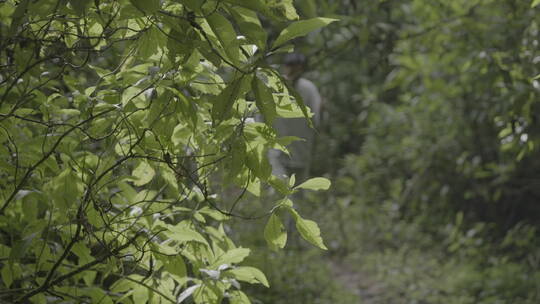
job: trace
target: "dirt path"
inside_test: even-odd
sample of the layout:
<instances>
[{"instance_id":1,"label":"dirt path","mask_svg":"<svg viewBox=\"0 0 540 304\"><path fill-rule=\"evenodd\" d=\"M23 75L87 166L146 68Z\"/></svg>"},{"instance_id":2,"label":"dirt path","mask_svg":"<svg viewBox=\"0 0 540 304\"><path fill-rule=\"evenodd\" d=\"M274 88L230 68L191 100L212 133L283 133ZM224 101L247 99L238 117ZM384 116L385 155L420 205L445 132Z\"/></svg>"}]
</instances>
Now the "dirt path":
<instances>
[{"instance_id":1,"label":"dirt path","mask_svg":"<svg viewBox=\"0 0 540 304\"><path fill-rule=\"evenodd\" d=\"M355 267L346 262L333 259L331 263L333 277L340 281L342 285L361 300L357 303L366 304L375 304L382 303L378 300L382 297L383 288L382 284L377 282L366 272L356 271L357 267Z\"/></svg>"}]
</instances>

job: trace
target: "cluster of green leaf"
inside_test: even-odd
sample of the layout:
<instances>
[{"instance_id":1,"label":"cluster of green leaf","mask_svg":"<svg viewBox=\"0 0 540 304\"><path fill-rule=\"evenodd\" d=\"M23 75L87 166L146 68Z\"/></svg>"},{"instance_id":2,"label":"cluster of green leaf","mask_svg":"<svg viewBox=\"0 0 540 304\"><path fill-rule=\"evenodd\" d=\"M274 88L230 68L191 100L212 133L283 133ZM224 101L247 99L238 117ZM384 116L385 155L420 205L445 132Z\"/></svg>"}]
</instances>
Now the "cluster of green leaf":
<instances>
[{"instance_id":1,"label":"cluster of green leaf","mask_svg":"<svg viewBox=\"0 0 540 304\"><path fill-rule=\"evenodd\" d=\"M281 222L282 212L291 214L301 237L316 246L325 249L317 224L300 216L289 197L301 189L327 189L330 183L324 179L312 179L295 186L294 178L286 181L273 176L266 154L269 148L285 149L291 138L278 138L271 125L275 117L308 117L309 113L301 100L277 71L266 63L268 57L290 48L290 40L330 23L334 19L318 18L296 21L298 16L291 1L197 1L121 0L117 1L10 0L0 3L0 265L1 270L0 301L43 303L146 303L251 303L238 282L269 285L265 275L257 268L240 265L249 254L249 249L236 246L227 235L227 220L233 217L245 219L269 217L264 234L271 248L284 248L287 235ZM253 215L242 214L237 205L254 201L267 189L272 189L280 198ZM261 20L285 27L270 44ZM252 121L259 113L264 119L264 123ZM226 194L238 192L236 198Z\"/></svg>"}]
</instances>

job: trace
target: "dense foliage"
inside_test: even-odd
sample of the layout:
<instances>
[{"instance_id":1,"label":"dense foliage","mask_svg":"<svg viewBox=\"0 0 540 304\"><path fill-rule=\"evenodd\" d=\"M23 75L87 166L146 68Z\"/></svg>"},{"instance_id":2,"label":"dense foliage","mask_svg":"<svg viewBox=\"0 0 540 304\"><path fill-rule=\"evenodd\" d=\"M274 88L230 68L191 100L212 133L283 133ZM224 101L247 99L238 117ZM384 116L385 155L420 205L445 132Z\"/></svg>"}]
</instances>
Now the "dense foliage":
<instances>
[{"instance_id":1,"label":"dense foliage","mask_svg":"<svg viewBox=\"0 0 540 304\"><path fill-rule=\"evenodd\" d=\"M10 0L0 3L0 301L63 302L312 303L413 303L539 303L540 295L539 181L540 101L539 1L462 0L450 1L404 0L294 0L273 0L169 1L127 0L87 2ZM308 77L317 84L325 100L312 175L326 175L335 183L328 193L298 191L327 189L327 179L315 178L306 183L273 177L265 152L270 148L284 149L293 138L277 138L271 124L274 118L310 116L301 99L275 69L282 53L292 50L291 40L308 58ZM302 217L319 219L324 245L317 224ZM301 239L320 247L330 249L321 252ZM253 120L259 113L264 122ZM296 227L298 234L285 233Z\"/></svg>"},{"instance_id":2,"label":"dense foliage","mask_svg":"<svg viewBox=\"0 0 540 304\"><path fill-rule=\"evenodd\" d=\"M185 303L251 303L239 282L269 285L265 276L258 268L239 265L250 253L249 248L237 247L231 240L226 222L229 218L268 219L262 237L272 249L283 248L288 238L282 220L290 217L304 240L324 249L317 224L300 216L289 197L302 189L317 190L329 188L329 181L320 177L306 181L282 180L272 175L266 153L269 148L282 149L295 138L278 138L271 125L275 117L309 117L310 113L279 73L266 62L268 57L290 48L289 41L330 23L333 19L315 18L300 21L291 1L197 1L121 0L117 1L9 0L0 2L0 257L1 270L0 302L65 303ZM243 213L238 207L257 200L269 189L275 194L252 214ZM260 19L277 29L273 39L269 39ZM254 122L253 117L260 114L265 122Z\"/></svg>"}]
</instances>

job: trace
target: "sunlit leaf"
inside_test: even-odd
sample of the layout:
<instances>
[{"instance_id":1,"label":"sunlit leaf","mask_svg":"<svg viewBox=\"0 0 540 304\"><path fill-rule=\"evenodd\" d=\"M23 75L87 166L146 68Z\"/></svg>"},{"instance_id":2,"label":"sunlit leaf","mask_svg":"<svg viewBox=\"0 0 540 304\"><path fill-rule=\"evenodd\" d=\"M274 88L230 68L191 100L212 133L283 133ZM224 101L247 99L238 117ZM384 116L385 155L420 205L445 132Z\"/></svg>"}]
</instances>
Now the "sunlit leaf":
<instances>
[{"instance_id":1,"label":"sunlit leaf","mask_svg":"<svg viewBox=\"0 0 540 304\"><path fill-rule=\"evenodd\" d=\"M206 240L200 233L196 231L186 227L176 226L170 226L170 229L171 233L169 233L169 237L174 240L181 242L181 243L195 241L206 245L209 246L208 242Z\"/></svg>"},{"instance_id":2,"label":"sunlit leaf","mask_svg":"<svg viewBox=\"0 0 540 304\"><path fill-rule=\"evenodd\" d=\"M269 284L266 277L259 269L252 267L247 266L238 267L230 270L227 270L226 273L231 276L240 281L244 281L250 283L256 283L261 284L269 288Z\"/></svg>"},{"instance_id":3,"label":"sunlit leaf","mask_svg":"<svg viewBox=\"0 0 540 304\"><path fill-rule=\"evenodd\" d=\"M222 255L217 257L217 259L212 263L212 267L216 267L223 264L237 264L243 261L250 253L250 249L239 247L241 248L235 248L228 251Z\"/></svg>"},{"instance_id":4,"label":"sunlit leaf","mask_svg":"<svg viewBox=\"0 0 540 304\"><path fill-rule=\"evenodd\" d=\"M239 290L234 290L230 292L229 299L231 304L250 304L252 303L249 299L246 294Z\"/></svg>"},{"instance_id":5,"label":"sunlit leaf","mask_svg":"<svg viewBox=\"0 0 540 304\"><path fill-rule=\"evenodd\" d=\"M150 164L145 161L141 161L137 167L133 170L132 175L138 180L134 181L134 185L139 186L145 185L151 181L155 175L155 171L154 170L150 165Z\"/></svg>"},{"instance_id":6,"label":"sunlit leaf","mask_svg":"<svg viewBox=\"0 0 540 304\"><path fill-rule=\"evenodd\" d=\"M317 178L312 178L295 187L297 189L320 190L328 190L331 184L330 180L320 177L315 177Z\"/></svg>"},{"instance_id":7,"label":"sunlit leaf","mask_svg":"<svg viewBox=\"0 0 540 304\"><path fill-rule=\"evenodd\" d=\"M324 244L322 238L320 234L320 230L316 222L302 218L298 213L292 206L288 205L284 205L294 218L297 230L304 239L310 243L322 249L327 250L327 248Z\"/></svg>"},{"instance_id":8,"label":"sunlit leaf","mask_svg":"<svg viewBox=\"0 0 540 304\"><path fill-rule=\"evenodd\" d=\"M285 229L278 216L274 213L270 215L270 216L264 230L264 236L270 248L274 250L284 248L287 241L287 233Z\"/></svg>"},{"instance_id":9,"label":"sunlit leaf","mask_svg":"<svg viewBox=\"0 0 540 304\"><path fill-rule=\"evenodd\" d=\"M189 287L186 289L178 296L177 301L178 304L181 303L195 292L201 285L197 284Z\"/></svg>"}]
</instances>

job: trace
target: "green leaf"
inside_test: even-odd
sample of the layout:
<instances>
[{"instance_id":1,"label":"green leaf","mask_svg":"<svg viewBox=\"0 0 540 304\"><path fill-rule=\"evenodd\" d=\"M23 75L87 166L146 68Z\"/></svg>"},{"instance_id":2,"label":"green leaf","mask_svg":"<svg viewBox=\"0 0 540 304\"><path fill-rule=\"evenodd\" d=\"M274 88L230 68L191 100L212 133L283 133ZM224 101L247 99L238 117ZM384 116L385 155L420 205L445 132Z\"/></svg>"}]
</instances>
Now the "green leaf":
<instances>
[{"instance_id":1,"label":"green leaf","mask_svg":"<svg viewBox=\"0 0 540 304\"><path fill-rule=\"evenodd\" d=\"M99 22L95 22L92 26L90 26L88 30L90 35L93 36L101 36L103 32L103 28L101 24Z\"/></svg>"},{"instance_id":2,"label":"green leaf","mask_svg":"<svg viewBox=\"0 0 540 304\"><path fill-rule=\"evenodd\" d=\"M81 242L76 242L72 248L72 252L79 258L79 264L85 264L92 261L93 259L91 255L90 250L85 244Z\"/></svg>"},{"instance_id":3,"label":"green leaf","mask_svg":"<svg viewBox=\"0 0 540 304\"><path fill-rule=\"evenodd\" d=\"M110 288L110 290L116 292L124 292L128 291L132 288L133 282L129 281L125 279L118 279Z\"/></svg>"},{"instance_id":4,"label":"green leaf","mask_svg":"<svg viewBox=\"0 0 540 304\"><path fill-rule=\"evenodd\" d=\"M122 96L121 101L123 106L125 106L130 102L132 102L136 104L141 104L143 94L143 90L140 89L135 87L128 87L122 94Z\"/></svg>"},{"instance_id":5,"label":"green leaf","mask_svg":"<svg viewBox=\"0 0 540 304\"><path fill-rule=\"evenodd\" d=\"M262 114L266 123L270 126L272 125L277 115L276 112L276 106L273 95L269 88L257 77L253 77L252 86L254 89L256 100L256 104L258 108Z\"/></svg>"},{"instance_id":6,"label":"green leaf","mask_svg":"<svg viewBox=\"0 0 540 304\"><path fill-rule=\"evenodd\" d=\"M258 283L263 285L269 288L269 284L265 276L259 269L252 267L247 266L238 267L227 271L225 273L240 281L251 283Z\"/></svg>"},{"instance_id":7,"label":"green leaf","mask_svg":"<svg viewBox=\"0 0 540 304\"><path fill-rule=\"evenodd\" d=\"M162 165L159 169L160 172L162 177L173 190L174 188L174 193L178 193L179 188L178 187L178 183L174 171L166 165Z\"/></svg>"},{"instance_id":8,"label":"green leaf","mask_svg":"<svg viewBox=\"0 0 540 304\"><path fill-rule=\"evenodd\" d=\"M113 302L109 296L107 295L105 291L99 288L92 288L87 291L91 298L93 303L113 304Z\"/></svg>"},{"instance_id":9,"label":"green leaf","mask_svg":"<svg viewBox=\"0 0 540 304\"><path fill-rule=\"evenodd\" d=\"M251 304L251 302L247 296L246 294L239 290L233 290L229 292L229 300L231 304Z\"/></svg>"},{"instance_id":10,"label":"green leaf","mask_svg":"<svg viewBox=\"0 0 540 304\"><path fill-rule=\"evenodd\" d=\"M245 166L246 156L246 146L245 141L240 139L235 139L231 145L231 153L230 164L227 174L228 178L227 182L234 180L237 176L237 175L241 173Z\"/></svg>"},{"instance_id":11,"label":"green leaf","mask_svg":"<svg viewBox=\"0 0 540 304\"><path fill-rule=\"evenodd\" d=\"M533 8L539 5L540 4L540 0L533 0L531 6L531 8Z\"/></svg>"},{"instance_id":12,"label":"green leaf","mask_svg":"<svg viewBox=\"0 0 540 304\"><path fill-rule=\"evenodd\" d=\"M264 236L269 246L273 250L283 249L286 244L287 240L287 233L285 229L278 216L273 213L270 217L265 227L264 232Z\"/></svg>"},{"instance_id":13,"label":"green leaf","mask_svg":"<svg viewBox=\"0 0 540 304\"><path fill-rule=\"evenodd\" d=\"M232 25L224 16L217 12L215 12L206 18L213 31L216 35L223 47L227 56L233 63L238 64L239 62L239 43L237 39L237 35Z\"/></svg>"},{"instance_id":14,"label":"green leaf","mask_svg":"<svg viewBox=\"0 0 540 304\"><path fill-rule=\"evenodd\" d=\"M293 4L293 0L282 0L278 1L268 1L268 5L271 13L274 18L278 17L280 19L284 18L290 20L295 20L299 18L299 17Z\"/></svg>"},{"instance_id":15,"label":"green leaf","mask_svg":"<svg viewBox=\"0 0 540 304\"><path fill-rule=\"evenodd\" d=\"M172 143L177 146L184 145L188 143L189 139L192 135L192 130L186 125L182 123L180 124L179 124L174 128L173 133L171 139Z\"/></svg>"},{"instance_id":16,"label":"green leaf","mask_svg":"<svg viewBox=\"0 0 540 304\"><path fill-rule=\"evenodd\" d=\"M327 250L327 248L324 244L322 238L320 234L320 230L316 222L309 220L303 219L293 207L284 205L294 218L296 225L296 227L300 234L305 240L314 245L322 249Z\"/></svg>"},{"instance_id":17,"label":"green leaf","mask_svg":"<svg viewBox=\"0 0 540 304\"><path fill-rule=\"evenodd\" d=\"M217 96L213 98L212 117L215 125L219 125L222 121L228 119L231 115L231 113L233 106L238 99L243 97L250 89L251 75L242 74L234 80Z\"/></svg>"},{"instance_id":18,"label":"green leaf","mask_svg":"<svg viewBox=\"0 0 540 304\"><path fill-rule=\"evenodd\" d=\"M7 24L8 22L15 10L15 5L12 4L8 2L2 2L4 3L0 4L0 18L2 18L3 22L3 23Z\"/></svg>"},{"instance_id":19,"label":"green leaf","mask_svg":"<svg viewBox=\"0 0 540 304\"><path fill-rule=\"evenodd\" d=\"M155 13L156 12L160 9L160 0L130 0L130 1L135 7L141 11L146 15Z\"/></svg>"},{"instance_id":20,"label":"green leaf","mask_svg":"<svg viewBox=\"0 0 540 304\"><path fill-rule=\"evenodd\" d=\"M291 40L300 36L303 36L307 34L312 31L325 26L331 23L331 22L338 21L338 19L326 18L319 17L306 20L296 21L291 24L282 31L278 37L274 42L272 48L274 49Z\"/></svg>"},{"instance_id":21,"label":"green leaf","mask_svg":"<svg viewBox=\"0 0 540 304\"><path fill-rule=\"evenodd\" d=\"M276 209L280 207L288 208L292 208L293 207L293 203L289 198L285 198L278 201L275 207Z\"/></svg>"},{"instance_id":22,"label":"green leaf","mask_svg":"<svg viewBox=\"0 0 540 304\"><path fill-rule=\"evenodd\" d=\"M217 258L213 264L209 267L211 268L215 268L221 265L226 264L237 264L243 261L250 253L250 249L239 247L241 248L235 248L228 251L222 255L218 257Z\"/></svg>"},{"instance_id":23,"label":"green leaf","mask_svg":"<svg viewBox=\"0 0 540 304\"><path fill-rule=\"evenodd\" d=\"M258 145L247 153L247 160L246 164L252 171L255 175L257 177L264 181L265 181L272 177L271 174L272 168L267 156L265 153L265 149L262 145Z\"/></svg>"},{"instance_id":24,"label":"green leaf","mask_svg":"<svg viewBox=\"0 0 540 304\"><path fill-rule=\"evenodd\" d=\"M289 180L288 186L292 188L296 182L296 174L293 173L290 177Z\"/></svg>"},{"instance_id":25,"label":"green leaf","mask_svg":"<svg viewBox=\"0 0 540 304\"><path fill-rule=\"evenodd\" d=\"M252 194L257 197L260 197L261 193L261 181L259 178L255 178L253 181L249 181L249 182L247 186L247 191L248 191Z\"/></svg>"},{"instance_id":26,"label":"green leaf","mask_svg":"<svg viewBox=\"0 0 540 304\"><path fill-rule=\"evenodd\" d=\"M196 284L187 288L178 296L177 303L178 304L182 303L183 301L191 295L201 286L200 284Z\"/></svg>"},{"instance_id":27,"label":"green leaf","mask_svg":"<svg viewBox=\"0 0 540 304\"><path fill-rule=\"evenodd\" d=\"M311 18L316 17L317 13L317 5L314 0L305 0L298 3L298 6L302 12L304 16Z\"/></svg>"},{"instance_id":28,"label":"green leaf","mask_svg":"<svg viewBox=\"0 0 540 304\"><path fill-rule=\"evenodd\" d=\"M284 195L288 195L292 193L291 189L288 187L287 183L273 175L272 174L268 180L268 183L275 189L280 193Z\"/></svg>"},{"instance_id":29,"label":"green leaf","mask_svg":"<svg viewBox=\"0 0 540 304\"><path fill-rule=\"evenodd\" d=\"M193 241L201 243L206 245L209 246L209 245L205 238L198 232L187 227L168 225L170 226L168 226L171 232L169 235L170 238L179 242L182 243Z\"/></svg>"},{"instance_id":30,"label":"green leaf","mask_svg":"<svg viewBox=\"0 0 540 304\"><path fill-rule=\"evenodd\" d=\"M152 55L158 51L159 42L159 38L160 32L152 28L144 32L139 40L138 49L138 54L140 59L143 60L148 58Z\"/></svg>"},{"instance_id":31,"label":"green leaf","mask_svg":"<svg viewBox=\"0 0 540 304\"><path fill-rule=\"evenodd\" d=\"M152 180L155 175L155 172L153 168L145 161L141 161L137 167L133 170L132 175L138 179L132 183L137 186L141 186L144 185L148 183Z\"/></svg>"},{"instance_id":32,"label":"green leaf","mask_svg":"<svg viewBox=\"0 0 540 304\"><path fill-rule=\"evenodd\" d=\"M231 12L237 23L241 33L246 36L249 41L254 44L260 49L264 49L266 45L267 35L265 30L263 29L256 12L252 10L240 7L233 7Z\"/></svg>"},{"instance_id":33,"label":"green leaf","mask_svg":"<svg viewBox=\"0 0 540 304\"><path fill-rule=\"evenodd\" d=\"M78 198L82 192L78 185L78 179L76 175L70 169L66 169L52 180L53 189L52 194L53 198L54 198L58 208L65 210L73 205L73 204Z\"/></svg>"},{"instance_id":34,"label":"green leaf","mask_svg":"<svg viewBox=\"0 0 540 304\"><path fill-rule=\"evenodd\" d=\"M9 288L11 285L13 281L13 277L11 269L12 265L5 263L1 271L1 274L2 280L5 286Z\"/></svg>"},{"instance_id":35,"label":"green leaf","mask_svg":"<svg viewBox=\"0 0 540 304\"><path fill-rule=\"evenodd\" d=\"M149 298L149 291L145 286L139 285L134 285L133 293L132 295L134 304L135 303L147 303L147 301Z\"/></svg>"},{"instance_id":36,"label":"green leaf","mask_svg":"<svg viewBox=\"0 0 540 304\"><path fill-rule=\"evenodd\" d=\"M327 248L324 244L321 236L320 235L320 230L316 222L298 217L296 221L296 226L298 230L301 235L305 240L322 249L327 250Z\"/></svg>"},{"instance_id":37,"label":"green leaf","mask_svg":"<svg viewBox=\"0 0 540 304\"><path fill-rule=\"evenodd\" d=\"M295 187L295 189L299 189L299 188L303 189L312 190L328 190L331 184L330 180L320 177L315 177L317 178L312 178L299 185Z\"/></svg>"},{"instance_id":38,"label":"green leaf","mask_svg":"<svg viewBox=\"0 0 540 304\"><path fill-rule=\"evenodd\" d=\"M41 293L35 295L30 298L30 302L34 304L47 304L48 302L46 297L45 294Z\"/></svg>"},{"instance_id":39,"label":"green leaf","mask_svg":"<svg viewBox=\"0 0 540 304\"><path fill-rule=\"evenodd\" d=\"M184 261L180 255L175 255L177 256L166 256L167 260L164 264L164 268L170 273L176 275L181 278L186 276L187 274L187 270Z\"/></svg>"}]
</instances>

